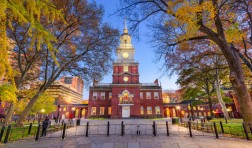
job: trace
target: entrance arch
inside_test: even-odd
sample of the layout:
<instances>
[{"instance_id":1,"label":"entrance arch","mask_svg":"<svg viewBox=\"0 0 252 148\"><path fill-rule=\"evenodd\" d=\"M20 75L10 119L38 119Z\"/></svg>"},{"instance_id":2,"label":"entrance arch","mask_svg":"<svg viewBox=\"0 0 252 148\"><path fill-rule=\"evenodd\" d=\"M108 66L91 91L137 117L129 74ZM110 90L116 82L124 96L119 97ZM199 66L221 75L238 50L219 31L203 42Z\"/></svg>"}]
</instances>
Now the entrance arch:
<instances>
[{"instance_id":1,"label":"entrance arch","mask_svg":"<svg viewBox=\"0 0 252 148\"><path fill-rule=\"evenodd\" d=\"M129 94L131 93L127 90L125 90L121 93L123 94L118 94L119 101L119 105L123 106L122 107L122 118L129 118L130 116L130 106L133 105L133 101L132 99L134 95L133 94Z\"/></svg>"}]
</instances>

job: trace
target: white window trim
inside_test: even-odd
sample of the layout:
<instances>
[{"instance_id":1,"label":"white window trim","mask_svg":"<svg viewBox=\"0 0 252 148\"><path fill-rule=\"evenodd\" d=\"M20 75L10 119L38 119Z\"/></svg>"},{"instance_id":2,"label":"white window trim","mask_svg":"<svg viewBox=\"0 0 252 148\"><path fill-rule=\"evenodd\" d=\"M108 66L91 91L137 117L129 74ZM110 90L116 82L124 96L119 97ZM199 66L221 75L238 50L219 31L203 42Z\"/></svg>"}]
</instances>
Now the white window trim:
<instances>
[{"instance_id":1,"label":"white window trim","mask_svg":"<svg viewBox=\"0 0 252 148\"><path fill-rule=\"evenodd\" d=\"M108 115L111 115L112 113L112 107L108 107ZM109 109L110 109L110 110L109 111Z\"/></svg>"},{"instance_id":2,"label":"white window trim","mask_svg":"<svg viewBox=\"0 0 252 148\"><path fill-rule=\"evenodd\" d=\"M91 115L95 115L96 115L96 111L96 107L91 107ZM93 114L93 111L95 111L95 113ZM95 110L93 110L94 108Z\"/></svg>"},{"instance_id":3,"label":"white window trim","mask_svg":"<svg viewBox=\"0 0 252 148\"><path fill-rule=\"evenodd\" d=\"M159 99L159 93L158 92L154 92L154 99Z\"/></svg>"},{"instance_id":4,"label":"white window trim","mask_svg":"<svg viewBox=\"0 0 252 148\"><path fill-rule=\"evenodd\" d=\"M97 100L97 92L93 92L92 100Z\"/></svg>"},{"instance_id":5,"label":"white window trim","mask_svg":"<svg viewBox=\"0 0 252 148\"><path fill-rule=\"evenodd\" d=\"M143 92L140 92L140 99L143 99Z\"/></svg>"},{"instance_id":6,"label":"white window trim","mask_svg":"<svg viewBox=\"0 0 252 148\"><path fill-rule=\"evenodd\" d=\"M105 100L105 92L101 92L101 96L100 100Z\"/></svg>"},{"instance_id":7,"label":"white window trim","mask_svg":"<svg viewBox=\"0 0 252 148\"><path fill-rule=\"evenodd\" d=\"M146 99L151 99L151 93L152 92L146 92ZM149 93L150 95L148 95Z\"/></svg>"},{"instance_id":8,"label":"white window trim","mask_svg":"<svg viewBox=\"0 0 252 148\"><path fill-rule=\"evenodd\" d=\"M123 72L128 72L129 71L129 67L126 65L124 66L123 67ZM127 68L126 69L126 67L127 67Z\"/></svg>"},{"instance_id":9,"label":"white window trim","mask_svg":"<svg viewBox=\"0 0 252 148\"><path fill-rule=\"evenodd\" d=\"M152 107L151 106L147 106L147 114L149 115L153 114ZM151 112L151 114L149 114L148 108L152 109L150 110Z\"/></svg>"},{"instance_id":10,"label":"white window trim","mask_svg":"<svg viewBox=\"0 0 252 148\"><path fill-rule=\"evenodd\" d=\"M140 114L143 115L144 115L144 106L141 106L140 109Z\"/></svg>"},{"instance_id":11,"label":"white window trim","mask_svg":"<svg viewBox=\"0 0 252 148\"><path fill-rule=\"evenodd\" d=\"M105 109L105 107L100 107L99 110L100 108L99 113L99 115L104 115ZM103 113L101 112L101 108L103 108Z\"/></svg>"},{"instance_id":12,"label":"white window trim","mask_svg":"<svg viewBox=\"0 0 252 148\"><path fill-rule=\"evenodd\" d=\"M160 106L155 106L155 114L161 114L161 111ZM157 108L159 108L159 113L157 113Z\"/></svg>"}]
</instances>

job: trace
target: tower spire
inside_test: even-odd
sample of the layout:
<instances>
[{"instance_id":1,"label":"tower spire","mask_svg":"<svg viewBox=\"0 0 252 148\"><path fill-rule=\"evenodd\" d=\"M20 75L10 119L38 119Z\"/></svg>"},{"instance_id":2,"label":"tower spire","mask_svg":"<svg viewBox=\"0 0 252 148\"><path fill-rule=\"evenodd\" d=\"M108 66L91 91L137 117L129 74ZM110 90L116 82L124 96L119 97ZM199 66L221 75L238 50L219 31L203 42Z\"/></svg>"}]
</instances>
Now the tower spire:
<instances>
[{"instance_id":1,"label":"tower spire","mask_svg":"<svg viewBox=\"0 0 252 148\"><path fill-rule=\"evenodd\" d=\"M124 33L128 33L127 25L126 22L126 17L124 17Z\"/></svg>"}]
</instances>

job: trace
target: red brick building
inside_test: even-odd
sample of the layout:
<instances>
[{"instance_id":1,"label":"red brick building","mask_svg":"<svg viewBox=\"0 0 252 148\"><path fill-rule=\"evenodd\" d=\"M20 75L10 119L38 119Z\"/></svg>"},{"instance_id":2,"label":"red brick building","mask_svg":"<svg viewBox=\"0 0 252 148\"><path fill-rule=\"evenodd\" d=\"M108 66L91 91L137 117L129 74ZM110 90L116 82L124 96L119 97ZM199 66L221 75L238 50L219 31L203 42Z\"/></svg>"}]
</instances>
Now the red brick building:
<instances>
[{"instance_id":1,"label":"red brick building","mask_svg":"<svg viewBox=\"0 0 252 148\"><path fill-rule=\"evenodd\" d=\"M114 118L147 117L154 117L158 116L163 117L163 110L162 89L159 85L157 80L153 83L139 83L139 73L138 69L139 63L135 61L134 56L135 50L131 43L131 37L128 33L128 28L127 30L126 24L124 30L120 38L120 44L117 48L117 58L113 65L113 75L112 73L113 82L108 84L102 84L94 83L92 87L90 87L89 99L88 110L88 117L103 117Z\"/></svg>"}]
</instances>

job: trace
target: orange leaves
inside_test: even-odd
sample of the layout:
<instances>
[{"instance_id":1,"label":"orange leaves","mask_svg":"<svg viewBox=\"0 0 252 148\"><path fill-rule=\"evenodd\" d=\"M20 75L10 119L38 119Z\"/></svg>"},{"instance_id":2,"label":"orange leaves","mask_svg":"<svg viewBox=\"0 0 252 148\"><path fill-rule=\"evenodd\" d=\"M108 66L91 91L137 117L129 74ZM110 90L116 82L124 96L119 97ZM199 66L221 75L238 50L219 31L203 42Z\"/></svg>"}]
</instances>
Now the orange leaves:
<instances>
[{"instance_id":1,"label":"orange leaves","mask_svg":"<svg viewBox=\"0 0 252 148\"><path fill-rule=\"evenodd\" d=\"M200 4L199 3L195 1L189 1L191 2L179 0L181 1L170 1L168 2L167 13L175 17L171 20L170 24L175 27L179 27L183 28L184 32L180 35L179 40L183 40L195 36L198 32L200 25L199 27L199 22L211 21L215 18L216 12L213 5L211 1L206 1Z\"/></svg>"}]
</instances>

